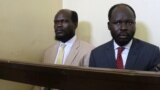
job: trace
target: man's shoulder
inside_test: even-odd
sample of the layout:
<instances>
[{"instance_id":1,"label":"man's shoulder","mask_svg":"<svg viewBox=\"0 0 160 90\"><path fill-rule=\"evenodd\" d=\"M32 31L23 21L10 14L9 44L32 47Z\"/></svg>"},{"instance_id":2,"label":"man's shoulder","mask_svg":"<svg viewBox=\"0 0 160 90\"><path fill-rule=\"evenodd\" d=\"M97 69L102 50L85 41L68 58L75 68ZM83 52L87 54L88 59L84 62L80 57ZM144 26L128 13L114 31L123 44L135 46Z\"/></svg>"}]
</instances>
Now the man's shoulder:
<instances>
[{"instance_id":1,"label":"man's shoulder","mask_svg":"<svg viewBox=\"0 0 160 90\"><path fill-rule=\"evenodd\" d=\"M155 45L142 40L136 39L135 39L131 47L132 49L142 51L142 52L147 54L150 53L150 54L155 53L160 53L160 51L159 47Z\"/></svg>"},{"instance_id":2,"label":"man's shoulder","mask_svg":"<svg viewBox=\"0 0 160 90\"><path fill-rule=\"evenodd\" d=\"M113 48L113 40L112 40L110 41L109 41L103 44L96 47L93 51L103 51L110 48Z\"/></svg>"},{"instance_id":3,"label":"man's shoulder","mask_svg":"<svg viewBox=\"0 0 160 90\"><path fill-rule=\"evenodd\" d=\"M80 47L83 48L93 49L95 47L93 45L87 42L82 40L78 40Z\"/></svg>"},{"instance_id":4,"label":"man's shoulder","mask_svg":"<svg viewBox=\"0 0 160 90\"><path fill-rule=\"evenodd\" d=\"M53 44L49 45L49 47L44 50L46 51L50 51L54 49L57 49L59 44L58 42L54 42Z\"/></svg>"},{"instance_id":5,"label":"man's shoulder","mask_svg":"<svg viewBox=\"0 0 160 90\"><path fill-rule=\"evenodd\" d=\"M134 39L134 42L141 46L141 47L150 48L155 48L159 49L159 47L155 45L142 40L138 39Z\"/></svg>"},{"instance_id":6,"label":"man's shoulder","mask_svg":"<svg viewBox=\"0 0 160 90\"><path fill-rule=\"evenodd\" d=\"M85 41L81 40L79 40L81 45L92 47L93 47L93 45Z\"/></svg>"}]
</instances>

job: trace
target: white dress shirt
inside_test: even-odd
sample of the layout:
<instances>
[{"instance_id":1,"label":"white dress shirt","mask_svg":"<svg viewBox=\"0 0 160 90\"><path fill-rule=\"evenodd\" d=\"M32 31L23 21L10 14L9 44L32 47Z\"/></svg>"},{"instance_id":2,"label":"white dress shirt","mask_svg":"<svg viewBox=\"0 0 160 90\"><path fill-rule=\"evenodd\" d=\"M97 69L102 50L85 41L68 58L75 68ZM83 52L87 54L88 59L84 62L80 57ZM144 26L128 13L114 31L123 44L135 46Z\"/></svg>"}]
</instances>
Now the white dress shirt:
<instances>
[{"instance_id":1,"label":"white dress shirt","mask_svg":"<svg viewBox=\"0 0 160 90\"><path fill-rule=\"evenodd\" d=\"M122 53L123 65L125 67L128 55L130 48L132 44L133 40L131 40L127 45L123 46L125 48ZM117 60L118 48L119 47L121 47L117 44L116 43L114 40L114 44L115 56L115 60Z\"/></svg>"},{"instance_id":2,"label":"white dress shirt","mask_svg":"<svg viewBox=\"0 0 160 90\"><path fill-rule=\"evenodd\" d=\"M60 46L62 43L65 44L64 53L63 63L61 64L64 64L66 60L66 59L68 56L74 43L75 42L77 37L75 36L77 35L74 36L68 41L64 43L62 42L60 42ZM57 61L57 57L56 55L56 59L54 63L58 62ZM58 49L58 51L57 56L59 52L59 47Z\"/></svg>"}]
</instances>

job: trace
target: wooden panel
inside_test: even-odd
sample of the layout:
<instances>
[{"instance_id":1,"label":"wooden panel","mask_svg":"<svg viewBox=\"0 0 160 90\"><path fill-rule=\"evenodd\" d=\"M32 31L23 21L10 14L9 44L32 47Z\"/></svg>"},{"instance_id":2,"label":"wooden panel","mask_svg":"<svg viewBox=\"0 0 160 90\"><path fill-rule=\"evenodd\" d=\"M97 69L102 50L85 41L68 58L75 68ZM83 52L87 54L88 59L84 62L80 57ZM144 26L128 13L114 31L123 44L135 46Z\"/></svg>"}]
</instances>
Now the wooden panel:
<instances>
[{"instance_id":1,"label":"wooden panel","mask_svg":"<svg viewBox=\"0 0 160 90\"><path fill-rule=\"evenodd\" d=\"M8 80L25 83L42 86L55 88L59 88L62 90L119 90L117 89L126 90L140 90L138 89L145 90L160 90L160 73L158 72L147 72L143 71L123 70L108 69L92 68L76 67L72 66L56 65L52 65L38 64L28 63L9 61L10 62L4 61L0 61L0 78L3 79Z\"/></svg>"}]
</instances>

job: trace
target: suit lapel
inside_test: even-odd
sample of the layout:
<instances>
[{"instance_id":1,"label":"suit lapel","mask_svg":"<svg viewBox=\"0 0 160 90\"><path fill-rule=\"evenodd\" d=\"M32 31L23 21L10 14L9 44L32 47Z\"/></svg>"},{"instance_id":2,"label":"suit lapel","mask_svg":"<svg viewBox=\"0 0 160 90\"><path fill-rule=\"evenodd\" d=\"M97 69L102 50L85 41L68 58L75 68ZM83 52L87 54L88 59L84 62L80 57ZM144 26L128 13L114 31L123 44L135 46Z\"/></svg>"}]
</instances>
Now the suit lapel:
<instances>
[{"instance_id":1,"label":"suit lapel","mask_svg":"<svg viewBox=\"0 0 160 90\"><path fill-rule=\"evenodd\" d=\"M73 61L74 60L75 60L76 55L77 55L79 50L78 49L80 45L80 41L78 40L76 40L72 46L71 50L68 55L68 57L66 59L65 65L71 65Z\"/></svg>"},{"instance_id":2,"label":"suit lapel","mask_svg":"<svg viewBox=\"0 0 160 90\"><path fill-rule=\"evenodd\" d=\"M105 61L106 59L105 63L107 61L106 65L107 64L108 64L107 67L109 67L114 68L115 66L115 52L113 42L113 40L112 40L108 43L108 47L107 45L105 52L106 57ZM104 57L105 59L105 56Z\"/></svg>"},{"instance_id":3,"label":"suit lapel","mask_svg":"<svg viewBox=\"0 0 160 90\"><path fill-rule=\"evenodd\" d=\"M46 52L45 55L43 62L46 63L55 63L56 56L58 51L59 43L58 41L57 43L52 46L49 50L49 51Z\"/></svg>"},{"instance_id":4,"label":"suit lapel","mask_svg":"<svg viewBox=\"0 0 160 90\"><path fill-rule=\"evenodd\" d=\"M137 61L137 58L139 54L138 55L139 51L140 47L139 49L140 45L139 47L138 43L136 39L133 39L133 42L129 52L128 57L127 59L125 68L128 69L133 69L133 68L135 65Z\"/></svg>"},{"instance_id":5,"label":"suit lapel","mask_svg":"<svg viewBox=\"0 0 160 90\"><path fill-rule=\"evenodd\" d=\"M51 54L52 58L51 63L55 63L56 57L57 55L60 42L57 42L54 47L54 48L52 52L52 56Z\"/></svg>"}]
</instances>

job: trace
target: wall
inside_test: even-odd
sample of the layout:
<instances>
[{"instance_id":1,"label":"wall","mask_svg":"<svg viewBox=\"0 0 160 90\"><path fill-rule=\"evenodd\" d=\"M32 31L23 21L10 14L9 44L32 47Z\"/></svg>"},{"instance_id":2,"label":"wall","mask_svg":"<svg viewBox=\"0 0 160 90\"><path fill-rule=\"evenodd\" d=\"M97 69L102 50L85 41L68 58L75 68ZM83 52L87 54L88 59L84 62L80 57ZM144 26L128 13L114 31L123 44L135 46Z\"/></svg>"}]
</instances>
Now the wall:
<instances>
[{"instance_id":1,"label":"wall","mask_svg":"<svg viewBox=\"0 0 160 90\"><path fill-rule=\"evenodd\" d=\"M82 39L87 41L96 46L97 46L110 40L111 38L110 33L107 27L107 20L108 22L107 16L109 8L113 5L117 3L126 3L131 5L135 9L137 16L137 31L135 37L139 38L146 41L160 46L159 37L160 39L160 24L159 26L160 19L157 17L160 16L160 10L159 12L160 5L158 5L160 2L159 0L62 0L48 0L0 0L0 42L1 40L0 49L0 59L5 59L21 61L38 62L42 59L43 51L54 42L53 21L52 21L55 14L60 8L67 8L75 10L78 12L80 21L77 31L78 36ZM26 84L10 82L2 80L0 80L0 90L28 90L32 87Z\"/></svg>"},{"instance_id":2,"label":"wall","mask_svg":"<svg viewBox=\"0 0 160 90\"><path fill-rule=\"evenodd\" d=\"M158 10L160 7L159 2L160 4L160 1L158 0L91 0L93 1L87 0L64 0L63 3L63 8L67 8L75 10L79 13L80 23L78 30L78 32L82 33L83 34L79 37L97 46L110 40L111 38L110 33L107 26L108 19L107 17L109 8L113 5L119 3L126 3L130 5L135 9L137 16L137 29L135 37L159 46L160 46L160 39L159 41L160 35L159 36L160 30L160 24L159 26L160 19L158 18L160 15L160 10ZM88 38L87 39L83 37L90 37Z\"/></svg>"},{"instance_id":3,"label":"wall","mask_svg":"<svg viewBox=\"0 0 160 90\"><path fill-rule=\"evenodd\" d=\"M19 61L38 62L40 61L44 50L50 45L54 42L53 29L53 18L56 12L61 8L62 8L62 0L0 0L0 43L1 41L0 48L0 59L6 59ZM26 84L11 82L0 80L0 90L30 90L31 86ZM15 76L15 78L19 78L17 77Z\"/></svg>"},{"instance_id":4,"label":"wall","mask_svg":"<svg viewBox=\"0 0 160 90\"><path fill-rule=\"evenodd\" d=\"M15 1L9 0L0 0L0 13L1 11L0 18L0 42L1 40L0 49L0 58L5 59L23 60L27 60L31 61L36 60L40 60L40 57L38 57L42 54L41 50L42 51L52 43L54 39L53 34L53 19L55 12L61 8L62 8L62 1L60 0L13 0Z\"/></svg>"}]
</instances>

